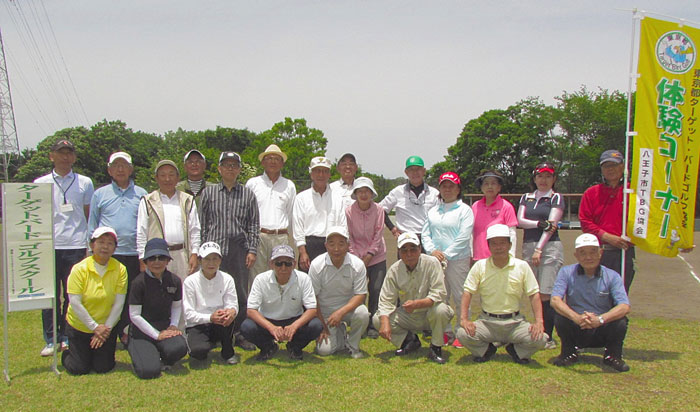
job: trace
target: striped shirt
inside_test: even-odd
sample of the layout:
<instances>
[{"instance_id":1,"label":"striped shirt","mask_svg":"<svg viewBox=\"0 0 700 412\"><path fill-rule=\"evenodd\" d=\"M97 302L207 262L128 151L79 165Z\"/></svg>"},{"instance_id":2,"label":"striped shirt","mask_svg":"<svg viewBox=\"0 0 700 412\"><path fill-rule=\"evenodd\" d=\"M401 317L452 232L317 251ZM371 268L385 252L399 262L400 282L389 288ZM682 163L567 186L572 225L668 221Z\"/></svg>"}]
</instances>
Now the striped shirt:
<instances>
[{"instance_id":1,"label":"striped shirt","mask_svg":"<svg viewBox=\"0 0 700 412\"><path fill-rule=\"evenodd\" d=\"M222 254L228 254L230 239L243 236L245 240L245 247L249 253L256 254L259 241L259 212L257 203L254 193L249 189L237 182L230 191L221 182L215 185L205 187L201 196L202 211L201 224L201 235L202 243L212 241L220 245Z\"/></svg>"}]
</instances>

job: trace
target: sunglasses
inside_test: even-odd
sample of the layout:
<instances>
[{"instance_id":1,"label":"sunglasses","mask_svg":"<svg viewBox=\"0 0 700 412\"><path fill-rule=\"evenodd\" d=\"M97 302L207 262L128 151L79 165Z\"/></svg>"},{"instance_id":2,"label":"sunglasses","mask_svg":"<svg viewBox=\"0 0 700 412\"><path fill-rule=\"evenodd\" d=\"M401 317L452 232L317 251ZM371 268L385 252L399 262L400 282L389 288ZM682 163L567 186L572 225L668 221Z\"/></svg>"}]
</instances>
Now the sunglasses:
<instances>
[{"instance_id":1,"label":"sunglasses","mask_svg":"<svg viewBox=\"0 0 700 412\"><path fill-rule=\"evenodd\" d=\"M291 267L293 264L293 262L287 261L278 261L274 262L274 265L278 267L286 266L287 267Z\"/></svg>"},{"instance_id":2,"label":"sunglasses","mask_svg":"<svg viewBox=\"0 0 700 412\"><path fill-rule=\"evenodd\" d=\"M171 259L168 257L163 255L159 255L157 256L153 256L146 259L147 262L159 261L163 261L167 262Z\"/></svg>"}]
</instances>

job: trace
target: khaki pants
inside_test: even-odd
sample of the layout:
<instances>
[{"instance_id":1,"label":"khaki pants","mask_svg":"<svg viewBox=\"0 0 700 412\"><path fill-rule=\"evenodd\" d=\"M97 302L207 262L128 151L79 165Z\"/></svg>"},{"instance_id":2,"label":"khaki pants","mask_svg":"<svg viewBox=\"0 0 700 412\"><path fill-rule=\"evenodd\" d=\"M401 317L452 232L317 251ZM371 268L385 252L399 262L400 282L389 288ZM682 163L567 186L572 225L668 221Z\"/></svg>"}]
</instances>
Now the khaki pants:
<instances>
[{"instance_id":1,"label":"khaki pants","mask_svg":"<svg viewBox=\"0 0 700 412\"><path fill-rule=\"evenodd\" d=\"M484 355L490 343L499 342L506 344L512 343L518 355L521 359L528 359L537 351L543 349L548 337L545 333L538 341L532 340L529 330L530 325L522 315L518 315L513 318L507 319L500 319L491 317L482 313L475 322L476 326L476 331L474 336L470 336L461 326L457 331L456 337L463 345L469 349L474 356L480 357Z\"/></svg>"},{"instance_id":2,"label":"khaki pants","mask_svg":"<svg viewBox=\"0 0 700 412\"><path fill-rule=\"evenodd\" d=\"M454 315L454 311L446 304L442 302L436 303L426 311L408 313L401 306L389 315L389 321L391 329L391 343L398 347L402 344L409 331L414 332L418 332L429 329L432 333L431 344L440 347L444 345L443 336L445 329ZM378 313L373 316L373 325L379 331L381 323Z\"/></svg>"},{"instance_id":3,"label":"khaki pants","mask_svg":"<svg viewBox=\"0 0 700 412\"><path fill-rule=\"evenodd\" d=\"M353 352L359 351L359 346L362 335L366 329L369 322L369 311L364 304L359 306L352 312L346 314L342 320L344 322L336 327L329 327L330 336L327 341L317 343L316 348L317 353L322 356L327 356L345 348L347 346ZM346 341L346 329L348 325L350 328L350 332L347 336ZM323 313L325 319L333 313Z\"/></svg>"}]
</instances>

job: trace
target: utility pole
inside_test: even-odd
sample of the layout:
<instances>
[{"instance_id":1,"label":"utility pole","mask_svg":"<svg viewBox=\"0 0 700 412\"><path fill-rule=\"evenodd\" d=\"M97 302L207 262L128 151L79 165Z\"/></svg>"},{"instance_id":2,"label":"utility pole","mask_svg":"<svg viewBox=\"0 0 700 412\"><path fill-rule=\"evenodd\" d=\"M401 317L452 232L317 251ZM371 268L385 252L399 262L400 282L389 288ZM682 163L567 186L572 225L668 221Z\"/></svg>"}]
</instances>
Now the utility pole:
<instances>
[{"instance_id":1,"label":"utility pole","mask_svg":"<svg viewBox=\"0 0 700 412\"><path fill-rule=\"evenodd\" d=\"M0 179L5 182L9 182L9 165L13 155L18 158L20 154L13 107L12 102L3 41L1 31L0 33Z\"/></svg>"}]
</instances>

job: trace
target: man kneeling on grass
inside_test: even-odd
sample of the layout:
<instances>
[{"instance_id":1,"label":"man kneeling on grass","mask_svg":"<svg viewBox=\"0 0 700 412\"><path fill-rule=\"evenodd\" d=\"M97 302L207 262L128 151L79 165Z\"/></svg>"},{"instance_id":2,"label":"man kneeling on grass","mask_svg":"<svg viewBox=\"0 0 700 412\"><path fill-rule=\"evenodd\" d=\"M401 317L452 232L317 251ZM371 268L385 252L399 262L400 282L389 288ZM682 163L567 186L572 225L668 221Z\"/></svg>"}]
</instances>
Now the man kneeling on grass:
<instances>
[{"instance_id":1,"label":"man kneeling on grass","mask_svg":"<svg viewBox=\"0 0 700 412\"><path fill-rule=\"evenodd\" d=\"M447 297L443 271L439 261L435 257L422 254L419 240L416 234L406 231L397 238L400 260L394 263L389 269L380 293L377 313L373 317L374 327L379 330L379 335L400 347L394 354L401 356L421 348L421 343L415 332L419 331L430 330L432 335L428 359L442 365L447 361L443 356L441 349L444 344L443 336L445 328L455 313L446 303Z\"/></svg>"},{"instance_id":2,"label":"man kneeling on grass","mask_svg":"<svg viewBox=\"0 0 700 412\"><path fill-rule=\"evenodd\" d=\"M495 342L505 343L508 354L519 364L528 364L533 353L544 348L548 336L544 333L543 316L537 281L527 262L513 257L509 252L511 245L509 226L497 224L488 228L486 237L491 254L490 258L477 261L472 267L465 282L461 308L461 326L457 332L457 339L472 352L475 362L486 362L496 353ZM523 315L519 313L520 301L523 295L528 295L536 321L533 325L528 323ZM468 316L469 307L472 297L477 292L481 297L482 315L473 323Z\"/></svg>"},{"instance_id":3,"label":"man kneeling on grass","mask_svg":"<svg viewBox=\"0 0 700 412\"><path fill-rule=\"evenodd\" d=\"M568 366L579 361L576 348L593 347L605 347L603 363L620 372L629 371L629 367L622 359L622 348L627 329L628 320L626 316L630 309L630 304L620 274L600 264L602 253L597 237L591 234L583 234L576 239L574 255L579 263L561 268L556 279L552 295L552 307L556 310L555 325L557 332L561 339L561 354L552 362L557 366Z\"/></svg>"},{"instance_id":4,"label":"man kneeling on grass","mask_svg":"<svg viewBox=\"0 0 700 412\"><path fill-rule=\"evenodd\" d=\"M285 342L291 360L303 360L303 349L312 341L318 338L323 328L321 321L317 317L316 300L311 280L306 273L293 269L296 263L293 249L287 245L280 245L273 248L270 260L271 270L259 274L253 281L247 304L247 317L241 327L241 333L261 350L255 359L262 361L270 359L278 349L278 342Z\"/></svg>"},{"instance_id":5,"label":"man kneeling on grass","mask_svg":"<svg viewBox=\"0 0 700 412\"><path fill-rule=\"evenodd\" d=\"M238 301L234 279L228 274L219 270L222 259L219 245L214 242L207 242L199 247L199 261L201 269L186 278L183 287L183 305L186 324L187 339L191 357L198 360L206 360L209 351L213 349L218 340L222 343L221 357L230 365L239 363L240 358L235 352L233 346L233 322L238 312Z\"/></svg>"}]
</instances>

